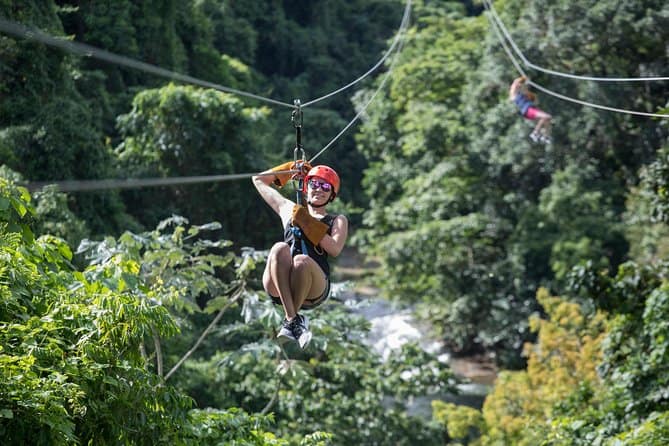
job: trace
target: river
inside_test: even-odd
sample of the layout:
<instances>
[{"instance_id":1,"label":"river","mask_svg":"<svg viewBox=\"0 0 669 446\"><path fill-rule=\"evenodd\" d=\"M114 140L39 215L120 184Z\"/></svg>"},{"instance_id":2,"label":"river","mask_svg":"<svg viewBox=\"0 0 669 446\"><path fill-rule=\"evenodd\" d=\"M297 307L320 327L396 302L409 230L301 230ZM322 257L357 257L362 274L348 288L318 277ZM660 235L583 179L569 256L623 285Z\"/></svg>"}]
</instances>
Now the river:
<instances>
[{"instance_id":1,"label":"river","mask_svg":"<svg viewBox=\"0 0 669 446\"><path fill-rule=\"evenodd\" d=\"M459 394L427 395L407 402L409 414L431 416L431 401L435 399L480 408L496 377L496 370L491 361L483 356L455 357L446 349L440 339L432 338L426 334L431 332L430 327L421 325L414 316L411 308L403 308L379 296L378 290L363 284L367 281L362 279L372 273L375 265L363 263L359 255L353 250L349 250L337 263L334 288L340 288L339 299L351 308L352 312L365 318L371 323L371 330L364 341L384 359L406 343L415 342L428 352L436 356L440 362L451 368L454 373L462 382L458 386Z\"/></svg>"}]
</instances>

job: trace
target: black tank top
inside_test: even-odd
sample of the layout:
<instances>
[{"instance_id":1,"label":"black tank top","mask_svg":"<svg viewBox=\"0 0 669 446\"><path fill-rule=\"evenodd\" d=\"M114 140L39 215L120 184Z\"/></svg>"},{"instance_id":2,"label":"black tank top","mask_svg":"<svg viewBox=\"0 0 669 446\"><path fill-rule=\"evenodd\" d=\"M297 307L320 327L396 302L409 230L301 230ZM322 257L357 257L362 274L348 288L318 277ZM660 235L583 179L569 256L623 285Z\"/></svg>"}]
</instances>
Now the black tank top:
<instances>
[{"instance_id":1,"label":"black tank top","mask_svg":"<svg viewBox=\"0 0 669 446\"><path fill-rule=\"evenodd\" d=\"M330 272L327 252L319 246L315 246L304 236L304 241L307 249L307 253L302 253L302 240L296 239L291 229L292 225L289 221L284 230L284 240L291 248L292 255L305 254L312 258L321 268L327 277L329 277ZM332 226L337 215L327 214L320 221L328 225L327 235L331 235Z\"/></svg>"}]
</instances>

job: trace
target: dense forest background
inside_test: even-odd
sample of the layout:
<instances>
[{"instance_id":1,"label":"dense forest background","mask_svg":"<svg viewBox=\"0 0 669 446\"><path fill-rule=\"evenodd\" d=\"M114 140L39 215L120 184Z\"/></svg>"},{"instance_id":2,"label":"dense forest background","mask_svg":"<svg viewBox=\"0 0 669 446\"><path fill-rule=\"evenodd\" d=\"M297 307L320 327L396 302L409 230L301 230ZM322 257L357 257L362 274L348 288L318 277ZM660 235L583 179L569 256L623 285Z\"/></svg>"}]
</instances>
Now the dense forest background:
<instances>
[{"instance_id":1,"label":"dense forest background","mask_svg":"<svg viewBox=\"0 0 669 446\"><path fill-rule=\"evenodd\" d=\"M50 186L30 195L24 184L37 181L170 177L255 172L292 158L295 140L289 109L214 90L186 85L0 33L0 436L4 444L499 445L666 445L669 436L669 121L584 107L540 93L539 104L554 116L552 145L536 145L527 138L533 124L522 119L507 98L509 85L517 74L480 4L474 1L413 0L410 21L399 55L359 85L304 111L304 145L312 156L349 122L377 87L383 87L356 125L318 159L341 172L343 186L337 209L351 217L351 244L381 265L370 279L386 297L414 307L455 354L484 353L493 357L502 371L481 409L434 401L432 420L409 414L406 402L413 396L455 391L456 380L448 367L416 345L406 346L384 361L362 342L370 326L336 299L313 318L314 342L307 351L281 348L273 341L281 316L260 291L265 248L280 235L277 220L246 181L65 194ZM231 1L198 0L106 1L0 0L0 17L200 79L291 103L327 94L363 74L387 50L399 26L405 3L399 0ZM494 5L529 61L555 70L597 76L668 76L669 3L659 0L613 1L503 0ZM669 81L610 83L568 79L527 70L533 81L562 94L608 107L669 114Z\"/></svg>"}]
</instances>

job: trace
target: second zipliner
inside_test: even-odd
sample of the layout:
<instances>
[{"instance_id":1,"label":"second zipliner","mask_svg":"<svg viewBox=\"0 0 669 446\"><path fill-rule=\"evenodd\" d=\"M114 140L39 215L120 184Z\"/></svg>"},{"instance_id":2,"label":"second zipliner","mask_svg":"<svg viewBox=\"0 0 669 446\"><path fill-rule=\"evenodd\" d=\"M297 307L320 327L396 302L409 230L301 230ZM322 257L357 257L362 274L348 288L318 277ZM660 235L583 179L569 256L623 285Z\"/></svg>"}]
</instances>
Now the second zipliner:
<instances>
[{"instance_id":1,"label":"second zipliner","mask_svg":"<svg viewBox=\"0 0 669 446\"><path fill-rule=\"evenodd\" d=\"M532 141L547 144L551 144L551 124L552 116L536 106L536 95L528 90L526 83L527 79L524 75L515 79L511 85L509 91L509 100L513 102L518 109L521 116L531 121L538 121L529 136Z\"/></svg>"},{"instance_id":2,"label":"second zipliner","mask_svg":"<svg viewBox=\"0 0 669 446\"><path fill-rule=\"evenodd\" d=\"M312 167L305 159L301 141L302 116L299 101L295 100L296 108L292 116L293 124L296 130L296 143L294 159L252 177L252 181L262 198L280 217L283 230L283 240L274 244L270 250L263 276L264 289L275 304L282 305L285 315L277 336L280 341L295 341L304 349L312 338L307 317L299 311L315 309L328 299L330 291L330 272L328 256L338 256L345 244L348 232L348 221L344 215L328 214L327 207L337 196L340 186L339 176L330 166L320 165ZM296 201L286 198L278 190L292 179L296 185Z\"/></svg>"}]
</instances>

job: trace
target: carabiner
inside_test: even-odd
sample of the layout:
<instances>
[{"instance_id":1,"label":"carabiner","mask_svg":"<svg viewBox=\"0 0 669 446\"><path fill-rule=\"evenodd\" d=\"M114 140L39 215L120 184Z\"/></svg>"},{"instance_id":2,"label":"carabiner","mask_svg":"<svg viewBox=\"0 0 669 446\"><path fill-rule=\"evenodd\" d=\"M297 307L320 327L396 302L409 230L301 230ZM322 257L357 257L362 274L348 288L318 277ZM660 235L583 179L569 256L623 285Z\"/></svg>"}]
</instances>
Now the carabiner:
<instances>
[{"instance_id":1,"label":"carabiner","mask_svg":"<svg viewBox=\"0 0 669 446\"><path fill-rule=\"evenodd\" d=\"M295 168L300 172L297 176L301 176L302 167L306 161L306 156L301 140L301 131L303 119L303 116L301 107L301 103L299 99L294 99L295 109L292 113L291 119L296 130L296 145L294 151L294 156Z\"/></svg>"},{"instance_id":2,"label":"carabiner","mask_svg":"<svg viewBox=\"0 0 669 446\"><path fill-rule=\"evenodd\" d=\"M294 152L294 161L297 165L299 162L300 166L306 162L306 155L304 149L301 147L295 147Z\"/></svg>"},{"instance_id":3,"label":"carabiner","mask_svg":"<svg viewBox=\"0 0 669 446\"><path fill-rule=\"evenodd\" d=\"M303 121L303 115L301 107L301 103L299 99L294 99L295 110L292 112L291 116L291 120L293 124L293 126L297 129L302 127Z\"/></svg>"}]
</instances>

